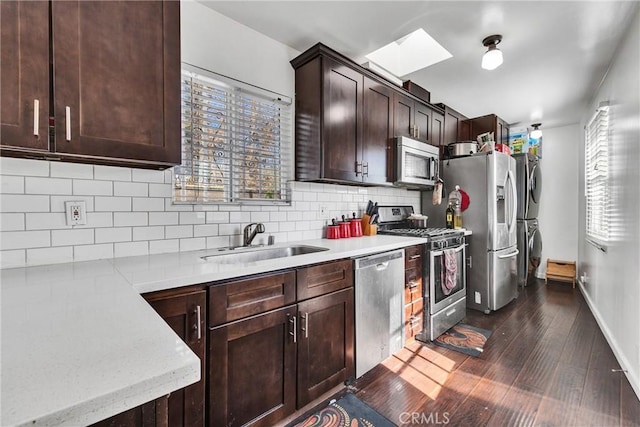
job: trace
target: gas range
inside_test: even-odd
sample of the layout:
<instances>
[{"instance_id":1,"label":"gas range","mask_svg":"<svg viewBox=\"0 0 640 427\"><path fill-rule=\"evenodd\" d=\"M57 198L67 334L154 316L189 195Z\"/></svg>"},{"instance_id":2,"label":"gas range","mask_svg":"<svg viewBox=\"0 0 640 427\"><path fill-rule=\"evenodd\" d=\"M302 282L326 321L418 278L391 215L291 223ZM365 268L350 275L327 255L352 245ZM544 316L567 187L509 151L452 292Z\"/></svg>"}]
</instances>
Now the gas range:
<instances>
[{"instance_id":1,"label":"gas range","mask_svg":"<svg viewBox=\"0 0 640 427\"><path fill-rule=\"evenodd\" d=\"M430 249L445 249L445 248L458 246L463 243L464 230L458 229L434 228L410 228L406 226L409 224L396 224L394 225L385 227L383 224L379 229L379 234L395 235L399 236L418 237L430 239L427 247Z\"/></svg>"}]
</instances>

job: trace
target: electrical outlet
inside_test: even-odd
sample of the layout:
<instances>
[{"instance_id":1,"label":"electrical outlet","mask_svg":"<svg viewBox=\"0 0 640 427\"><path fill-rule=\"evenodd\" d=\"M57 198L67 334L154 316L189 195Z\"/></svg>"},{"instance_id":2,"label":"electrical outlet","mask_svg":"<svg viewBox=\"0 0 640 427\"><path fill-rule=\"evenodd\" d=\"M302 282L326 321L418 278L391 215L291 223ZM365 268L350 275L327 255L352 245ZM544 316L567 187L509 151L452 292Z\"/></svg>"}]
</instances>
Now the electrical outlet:
<instances>
[{"instance_id":1,"label":"electrical outlet","mask_svg":"<svg viewBox=\"0 0 640 427\"><path fill-rule=\"evenodd\" d=\"M67 224L71 226L76 225L86 225L86 206L85 201L66 201L65 203Z\"/></svg>"},{"instance_id":2,"label":"electrical outlet","mask_svg":"<svg viewBox=\"0 0 640 427\"><path fill-rule=\"evenodd\" d=\"M329 211L327 207L328 206L320 206L319 209L319 213L320 219L328 219L329 217Z\"/></svg>"}]
</instances>

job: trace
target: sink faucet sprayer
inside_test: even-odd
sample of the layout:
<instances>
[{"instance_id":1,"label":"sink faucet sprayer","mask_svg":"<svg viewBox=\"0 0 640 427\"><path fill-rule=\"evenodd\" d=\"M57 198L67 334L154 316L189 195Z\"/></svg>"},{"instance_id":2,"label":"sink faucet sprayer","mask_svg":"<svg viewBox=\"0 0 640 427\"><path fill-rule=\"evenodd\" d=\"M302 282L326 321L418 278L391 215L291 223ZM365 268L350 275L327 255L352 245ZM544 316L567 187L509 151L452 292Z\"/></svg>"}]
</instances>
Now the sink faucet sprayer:
<instances>
[{"instance_id":1,"label":"sink faucet sprayer","mask_svg":"<svg viewBox=\"0 0 640 427\"><path fill-rule=\"evenodd\" d=\"M258 233L264 233L265 229L264 224L260 223L251 223L244 228L243 235L243 246L249 246L254 239ZM251 227L255 225L255 227L252 232Z\"/></svg>"}]
</instances>

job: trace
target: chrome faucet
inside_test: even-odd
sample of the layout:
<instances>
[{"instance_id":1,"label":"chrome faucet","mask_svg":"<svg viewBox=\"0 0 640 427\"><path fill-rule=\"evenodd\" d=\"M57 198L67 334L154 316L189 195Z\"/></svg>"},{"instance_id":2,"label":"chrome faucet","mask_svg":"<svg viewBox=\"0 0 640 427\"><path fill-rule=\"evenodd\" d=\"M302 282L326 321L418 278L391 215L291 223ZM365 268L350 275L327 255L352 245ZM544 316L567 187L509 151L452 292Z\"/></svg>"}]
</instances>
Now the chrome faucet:
<instances>
[{"instance_id":1,"label":"chrome faucet","mask_svg":"<svg viewBox=\"0 0 640 427\"><path fill-rule=\"evenodd\" d=\"M244 228L243 235L243 246L249 246L258 233L264 233L265 229L264 224L260 223L251 223ZM255 227L252 232L251 227L255 225Z\"/></svg>"}]
</instances>

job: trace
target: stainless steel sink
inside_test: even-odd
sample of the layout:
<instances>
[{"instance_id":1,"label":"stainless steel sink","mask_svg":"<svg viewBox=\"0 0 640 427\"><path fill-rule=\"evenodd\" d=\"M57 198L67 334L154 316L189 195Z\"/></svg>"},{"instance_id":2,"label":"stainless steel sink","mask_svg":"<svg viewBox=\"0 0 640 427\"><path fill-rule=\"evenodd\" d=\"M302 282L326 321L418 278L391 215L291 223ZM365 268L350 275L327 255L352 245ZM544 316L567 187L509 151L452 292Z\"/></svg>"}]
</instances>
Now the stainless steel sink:
<instances>
[{"instance_id":1,"label":"stainless steel sink","mask_svg":"<svg viewBox=\"0 0 640 427\"><path fill-rule=\"evenodd\" d=\"M231 253L225 251L225 253L208 255L201 257L202 260L224 264L246 263L279 258L283 258L319 252L328 250L328 248L303 245L295 245L297 246L277 247L262 247L254 248L242 247L234 248Z\"/></svg>"}]
</instances>

